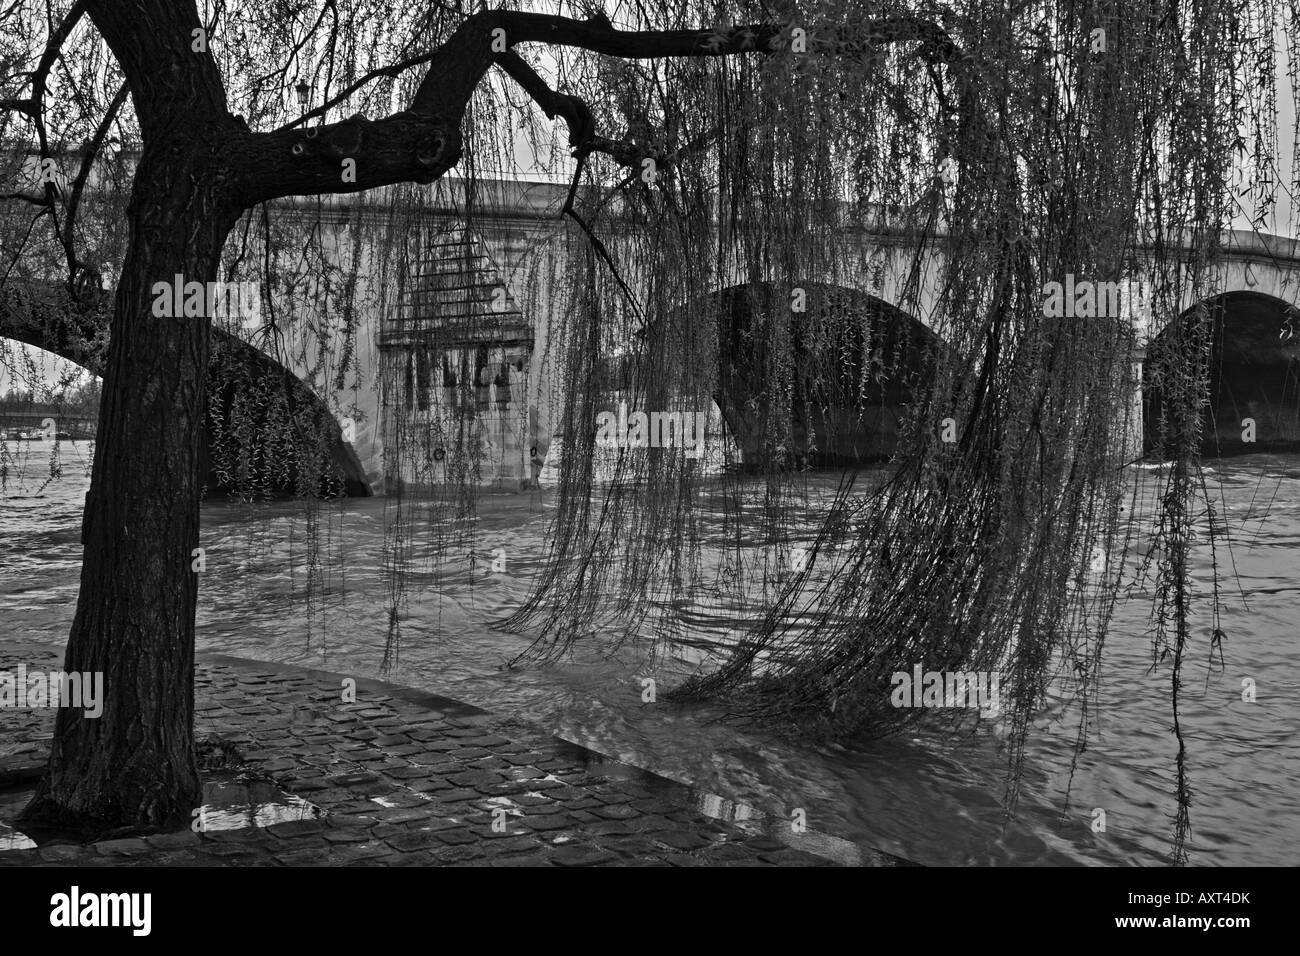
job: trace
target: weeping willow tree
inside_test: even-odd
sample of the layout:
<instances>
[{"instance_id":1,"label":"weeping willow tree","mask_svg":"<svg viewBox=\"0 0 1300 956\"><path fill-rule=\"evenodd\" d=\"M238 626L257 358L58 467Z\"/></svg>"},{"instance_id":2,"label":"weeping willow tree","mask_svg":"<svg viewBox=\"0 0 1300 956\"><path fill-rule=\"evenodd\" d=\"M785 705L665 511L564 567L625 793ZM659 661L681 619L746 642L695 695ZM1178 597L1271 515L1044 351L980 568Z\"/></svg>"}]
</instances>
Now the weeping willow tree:
<instances>
[{"instance_id":1,"label":"weeping willow tree","mask_svg":"<svg viewBox=\"0 0 1300 956\"><path fill-rule=\"evenodd\" d=\"M1211 295L1222 233L1244 202L1262 222L1275 199L1279 37L1300 37L1291 6L1270 2L662 2L573 11L562 5L472 12L441 4L397 11L377 2L172 3L77 0L59 16L24 2L5 11L4 134L39 163L78 142L84 171L71 186L40 176L8 198L51 226L43 249L18 225L6 228L20 275L63 274L73 297L102 271L118 271L80 594L66 668L105 671L108 700L97 722L60 711L49 775L29 810L31 819L81 827L148 826L186 820L200 793L191 730L198 509L208 468L241 497L339 490L337 406L325 417L273 369L237 360L240 342L341 392L380 388L385 411L430 385L428 367L386 378L360 336L363 315L397 308L413 259L447 249L421 233L445 180L469 235L493 202L477 188L485 173L544 168L572 183L560 214L569 225L527 296L547 317L559 478L548 565L527 602L505 625L535 638L528 658L553 658L597 637L671 641L684 606L744 611L753 624L727 652L675 689L679 698L720 700L736 713L842 737L896 732L921 713L891 704L892 675L913 670L999 672L1007 704L1013 801L1029 725L1058 677L1090 712L1129 527L1136 349L1145 331L1174 323L1147 367L1162 396L1156 455L1174 464L1161 478L1152 659L1168 669L1174 726L1194 604L1188 570L1209 349L1207 315L1184 308ZM464 399L443 431L386 424L385 454L395 469L440 466L432 511L397 493L389 509L390 656L397 656L413 536L427 533L434 553L460 545L451 518L473 511L485 453L472 392L485 382L447 367L441 386ZM213 318L158 319L149 290L177 274L198 281L260 277L267 314L255 329L213 331ZM142 147L120 207L94 231L74 200L114 131ZM1142 309L1081 309L1064 318L1044 307L1046 283L1111 283L1136 277L1152 288ZM602 414L626 408L675 417L677 441L601 441ZM680 438L697 413L730 436L720 463ZM809 469L850 466L831 501L809 507ZM1181 856L1190 796L1179 738L1177 856ZM289 199L364 192L346 209L324 198L293 200L311 229L278 218Z\"/></svg>"},{"instance_id":2,"label":"weeping willow tree","mask_svg":"<svg viewBox=\"0 0 1300 956\"><path fill-rule=\"evenodd\" d=\"M1178 702L1193 610L1187 561L1196 513L1209 350L1207 312L1184 308L1213 294L1220 237L1242 201L1262 220L1273 201L1277 29L1294 30L1290 14L1269 4L1022 4L883 9L864 30L859 10L802 11L753 39L776 54L718 60L591 64L587 100L608 105L596 125L647 129L648 148L627 158L659 157L668 171L655 178L631 174L582 221L620 240L588 259L570 314L565 452L550 570L511 625L539 631L533 654L555 655L596 634L663 632L650 618L697 598L702 579L723 609L757 604L758 620L727 657L677 688L678 698L722 700L735 712L843 737L890 733L921 719L922 709L896 706L894 674L920 672L999 672L1010 731L1010 803L1015 801L1025 737L1053 682L1063 680L1081 703L1080 747L1086 742L1108 623L1133 530L1122 505L1133 487L1137 336L1174 324L1147 368L1165 403L1152 423L1156 458L1173 462L1159 490L1151 660L1169 672L1172 722L1178 741L1174 859L1184 859L1190 800ZM757 434L742 477L713 480L683 448L617 455L612 483L598 482L597 414L623 400L632 408L732 406ZM793 561L794 539L808 534L800 467L849 439L888 399L883 380L908 387L889 476L867 488L847 480ZM813 295L817 285L879 290L884 263L852 241L854 232L900 237L891 304L924 320L935 336L899 334L899 315ZM1056 312L1044 305L1049 282L1138 282L1150 291L1116 310ZM703 547L697 523L703 503L721 498L727 548ZM786 55L796 23L810 23L807 50L841 50L837 56ZM631 370L603 376L601 356L633 342Z\"/></svg>"}]
</instances>

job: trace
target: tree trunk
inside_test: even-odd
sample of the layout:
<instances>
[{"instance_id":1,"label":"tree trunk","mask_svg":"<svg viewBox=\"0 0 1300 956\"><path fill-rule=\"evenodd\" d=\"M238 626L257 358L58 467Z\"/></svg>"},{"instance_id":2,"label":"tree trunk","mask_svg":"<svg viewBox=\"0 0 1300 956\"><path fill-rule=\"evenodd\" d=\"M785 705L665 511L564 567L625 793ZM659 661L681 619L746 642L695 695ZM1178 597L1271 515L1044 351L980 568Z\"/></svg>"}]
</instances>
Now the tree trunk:
<instances>
[{"instance_id":1,"label":"tree trunk","mask_svg":"<svg viewBox=\"0 0 1300 956\"><path fill-rule=\"evenodd\" d=\"M155 317L153 284L215 280L223 243L237 215L212 136L200 143L190 129L142 155L129 208L130 244L117 291L104 381L94 468L83 520L83 566L77 610L66 654L66 672L103 672L103 712L97 719L65 706L58 711L48 774L23 814L27 823L94 835L125 828L167 827L188 821L201 796L193 736L194 623L198 582L192 564L199 542L200 454L209 348L209 317Z\"/></svg>"}]
</instances>

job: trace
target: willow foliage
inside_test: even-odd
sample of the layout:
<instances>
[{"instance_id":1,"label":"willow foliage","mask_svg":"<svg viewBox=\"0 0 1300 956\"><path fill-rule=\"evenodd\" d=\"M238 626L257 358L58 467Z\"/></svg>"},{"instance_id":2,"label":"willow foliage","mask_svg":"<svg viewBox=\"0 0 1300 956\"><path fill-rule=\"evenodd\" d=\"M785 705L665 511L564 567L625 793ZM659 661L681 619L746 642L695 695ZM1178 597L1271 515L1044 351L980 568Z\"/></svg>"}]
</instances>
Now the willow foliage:
<instances>
[{"instance_id":1,"label":"willow foliage","mask_svg":"<svg viewBox=\"0 0 1300 956\"><path fill-rule=\"evenodd\" d=\"M957 49L939 49L927 35L846 57L789 55L637 65L600 63L588 79L611 124L652 129L650 148L675 159L653 185L637 178L589 213L594 231L614 236L610 263L588 256L570 313L565 450L551 568L512 625L540 629L535 652L550 655L601 632L673 634L645 619L713 594L714 612L757 607L758 621L719 665L691 676L677 697L725 700L736 713L798 722L837 735L885 734L920 718L919 709L891 707L891 675L922 670L1000 672L1008 714L1013 799L1025 735L1053 680L1064 680L1090 714L1124 553L1135 532L1122 505L1141 475L1132 471L1138 337L1166 327L1192 302L1214 294L1212 269L1239 202L1263 219L1274 196L1275 29L1295 32L1291 11L1261 3L1110 4L966 4L932 10ZM1196 507L1209 341L1204 309L1183 319L1148 358L1148 377L1163 395L1153 456L1171 462L1160 491L1152 660L1169 670L1174 723L1193 612L1186 565ZM734 406L742 399L759 432L758 453L720 479L704 476L685 448L620 455L612 484L594 481L596 414L624 400L633 408ZM800 470L857 424L825 411L850 406L860 422L886 400L880 380L912 377L889 475L847 479L808 541ZM857 238L865 233L903 245L914 266L890 304L925 323L935 336L898 336L896 313L825 301L796 312L790 294L819 285L878 290L880 264ZM1148 316L1045 318L1044 284L1069 278L1146 282ZM911 11L829 4L782 13L820 38L861 36L863 18ZM726 501L723 554L702 544L699 511L709 499ZM1177 858L1182 858L1190 796L1179 735ZM632 352L631 371L600 377L609 346ZM758 367L738 389L734 366L741 356ZM624 295L618 274L636 276L641 296ZM938 278L922 274L929 259L943 264Z\"/></svg>"}]
</instances>

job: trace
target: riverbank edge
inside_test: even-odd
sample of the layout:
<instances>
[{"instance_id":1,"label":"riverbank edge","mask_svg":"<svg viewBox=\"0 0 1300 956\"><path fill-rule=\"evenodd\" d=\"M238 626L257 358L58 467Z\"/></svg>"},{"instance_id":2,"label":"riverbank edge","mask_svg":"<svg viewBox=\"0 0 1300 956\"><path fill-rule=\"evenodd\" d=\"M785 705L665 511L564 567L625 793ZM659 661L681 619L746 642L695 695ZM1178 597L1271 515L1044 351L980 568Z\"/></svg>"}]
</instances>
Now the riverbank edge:
<instances>
[{"instance_id":1,"label":"riverbank edge","mask_svg":"<svg viewBox=\"0 0 1300 956\"><path fill-rule=\"evenodd\" d=\"M201 652L195 666L196 734L234 744L249 768L282 790L319 808L323 815L261 827L210 829L198 813L192 829L85 844L48 844L32 849L0 851L0 866L101 865L235 866L454 865L899 866L907 861L698 790L560 739L536 725L420 689L308 667ZM43 773L52 732L54 710L0 709L0 788L13 790ZM0 643L0 670L61 668L62 654L50 646Z\"/></svg>"}]
</instances>

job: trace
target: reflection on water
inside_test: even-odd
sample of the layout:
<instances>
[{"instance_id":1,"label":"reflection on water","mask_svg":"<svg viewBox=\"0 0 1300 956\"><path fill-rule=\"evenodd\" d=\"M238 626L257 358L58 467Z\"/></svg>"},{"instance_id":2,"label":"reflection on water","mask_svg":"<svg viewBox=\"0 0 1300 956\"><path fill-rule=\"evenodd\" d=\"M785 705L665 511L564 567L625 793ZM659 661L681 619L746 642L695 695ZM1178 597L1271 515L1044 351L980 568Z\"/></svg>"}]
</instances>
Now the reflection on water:
<instances>
[{"instance_id":1,"label":"reflection on water","mask_svg":"<svg viewBox=\"0 0 1300 956\"><path fill-rule=\"evenodd\" d=\"M37 844L31 837L13 827L12 823L29 801L34 792L34 784L23 783L0 790L0 851L35 848Z\"/></svg>"},{"instance_id":2,"label":"reflection on water","mask_svg":"<svg viewBox=\"0 0 1300 956\"><path fill-rule=\"evenodd\" d=\"M299 796L285 793L269 781L257 780L222 779L218 777L204 781L203 804L194 811L196 825L204 832L244 829L250 827L267 827L275 824L316 819L322 815L322 810Z\"/></svg>"},{"instance_id":3,"label":"reflection on water","mask_svg":"<svg viewBox=\"0 0 1300 956\"><path fill-rule=\"evenodd\" d=\"M269 781L241 779L231 772L204 774L202 805L194 810L191 830L204 832L236 830L252 827L267 827L275 824L316 819L323 815L322 809L297 796L285 793ZM46 842L68 842L63 834L35 832L36 839L13 828L12 823L35 791L21 788L0 793L0 851L33 848Z\"/></svg>"},{"instance_id":4,"label":"reflection on water","mask_svg":"<svg viewBox=\"0 0 1300 956\"><path fill-rule=\"evenodd\" d=\"M1027 742L1024 788L1015 820L1007 821L1002 804L1007 756L996 722L958 740L930 731L849 746L822 746L787 740L765 729L719 723L714 709L643 703L641 678L663 678L662 687L753 623L754 608L680 609L676 621L689 631L672 656L647 659L642 649L587 643L562 663L544 668L500 669L528 646L527 639L489 626L519 606L541 561L551 498L538 494L482 497L465 546L438 560L433 525L417 523L401 620L401 660L391 679L545 725L566 740L689 784L702 792L786 821L793 808L805 809L808 828L929 864L1158 864L1166 861L1172 832L1175 742L1170 730L1167 669L1150 674L1150 586L1137 582L1112 621L1093 739L1074 764L1078 712L1062 698L1051 704ZM1194 865L1297 864L1300 855L1300 686L1293 678L1300 571L1300 457L1252 456L1215 463L1206 481L1232 545L1218 554L1224 665L1210 661L1212 561L1202 533L1192 580L1199 596L1192 652L1184 672L1184 723L1193 795L1190 860ZM221 502L204 504L202 545L208 550L198 617L198 649L379 677L391 597L383 571L384 525L393 503L369 498L327 505L316 513L318 549L310 549L305 509L293 501L253 506ZM62 646L71 622L79 577L79 517L87 479L65 463L64 477L47 485L42 500L0 498L0 621L17 638ZM834 476L812 482L811 497L825 502L837 484ZM1244 677L1259 689L1254 704L1241 700ZM1106 810L1106 832L1091 829L1096 809ZM492 571L497 548L505 551L504 571Z\"/></svg>"},{"instance_id":5,"label":"reflection on water","mask_svg":"<svg viewBox=\"0 0 1300 956\"><path fill-rule=\"evenodd\" d=\"M0 852L11 850L19 850L36 848L37 844L24 834L0 822Z\"/></svg>"}]
</instances>

